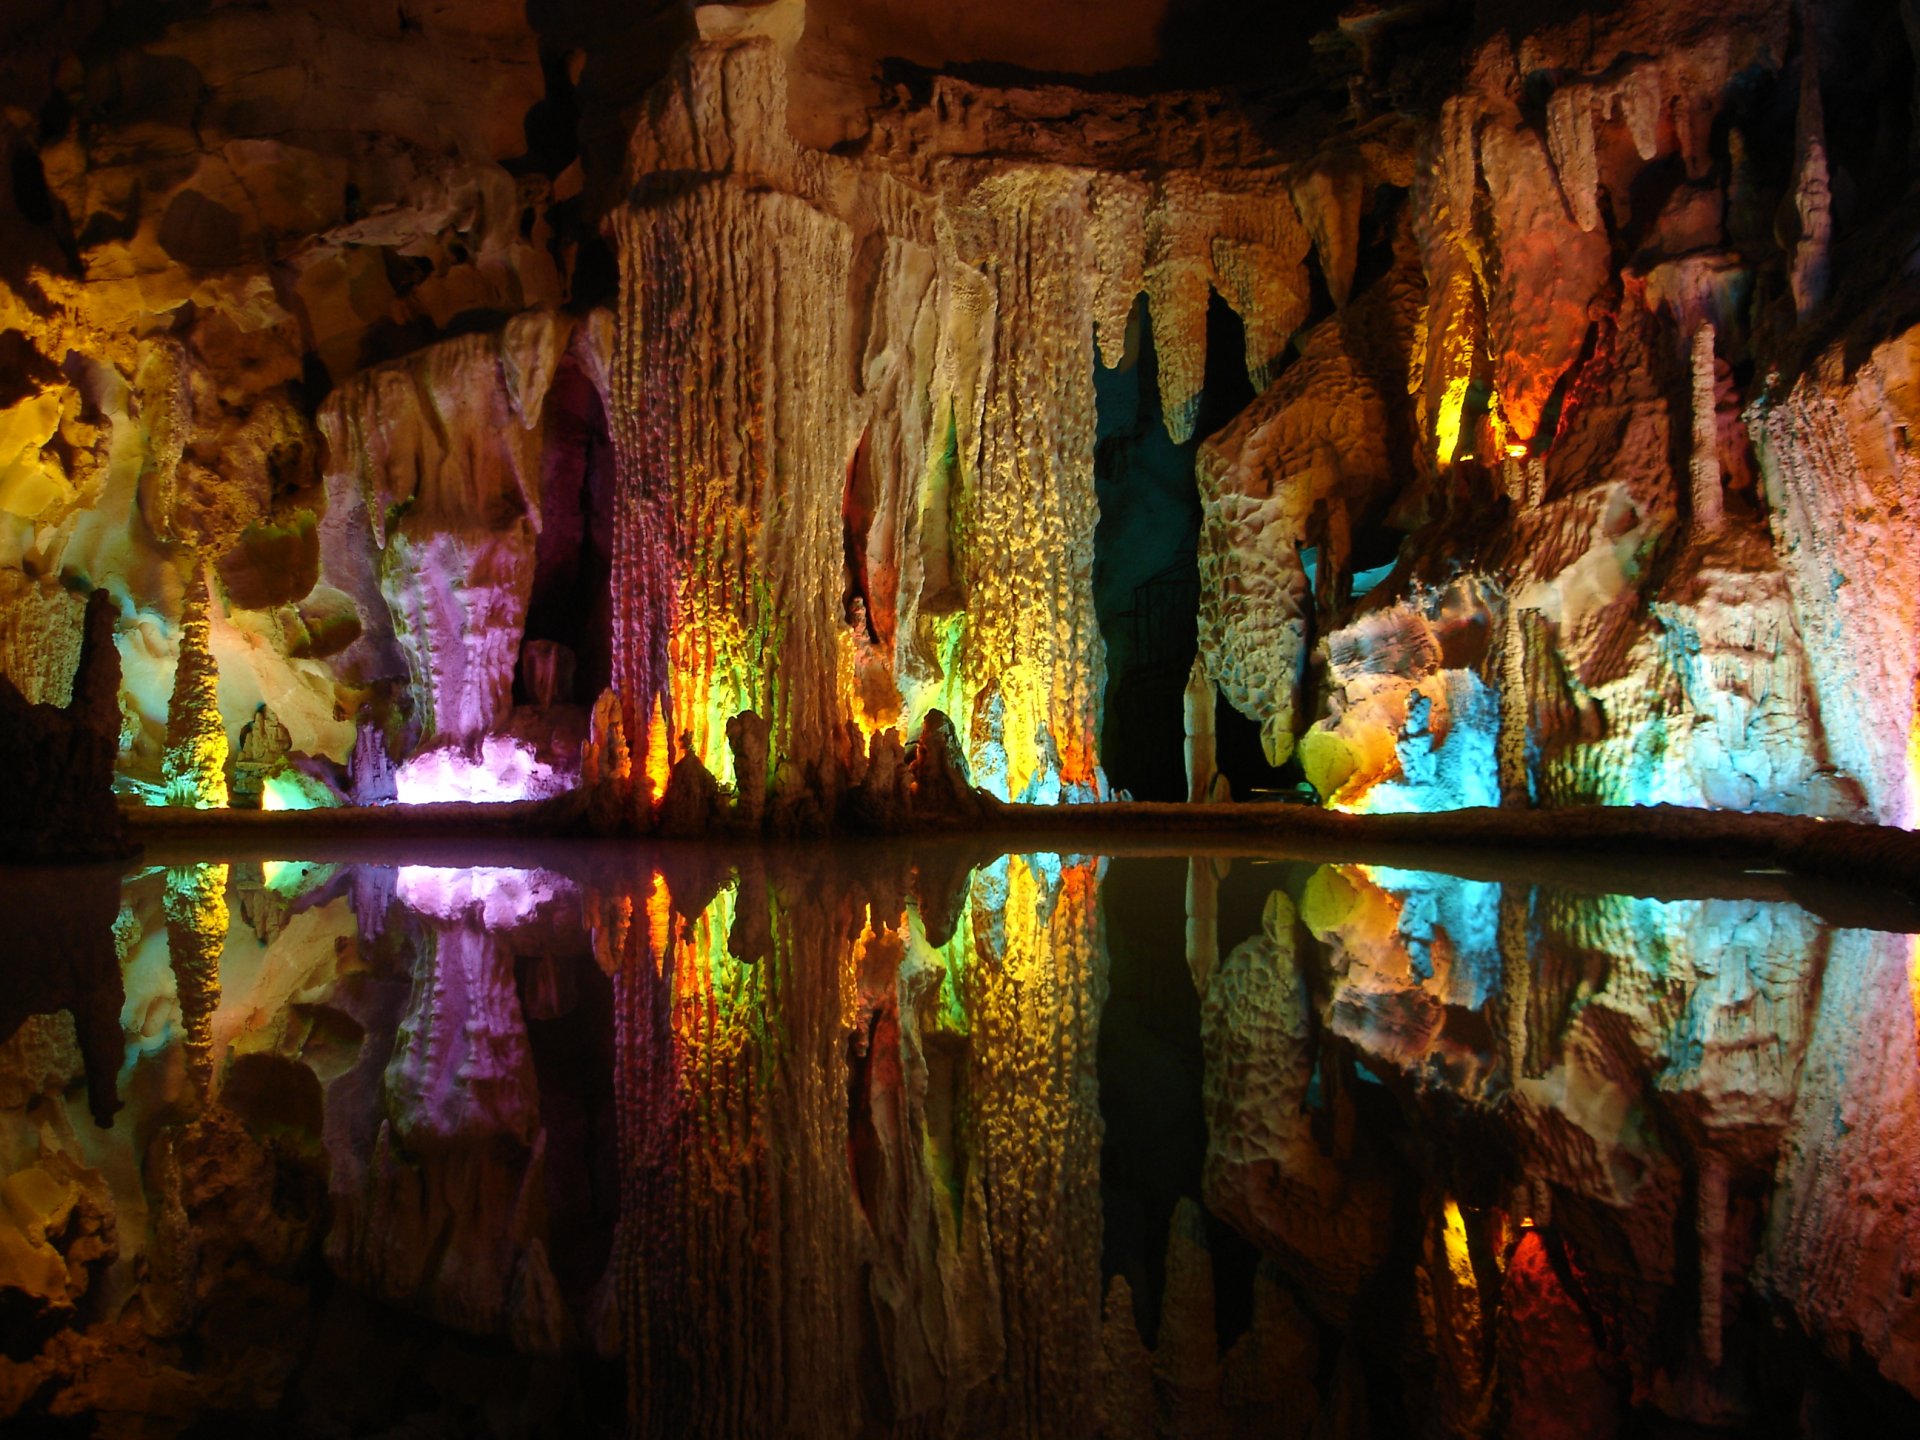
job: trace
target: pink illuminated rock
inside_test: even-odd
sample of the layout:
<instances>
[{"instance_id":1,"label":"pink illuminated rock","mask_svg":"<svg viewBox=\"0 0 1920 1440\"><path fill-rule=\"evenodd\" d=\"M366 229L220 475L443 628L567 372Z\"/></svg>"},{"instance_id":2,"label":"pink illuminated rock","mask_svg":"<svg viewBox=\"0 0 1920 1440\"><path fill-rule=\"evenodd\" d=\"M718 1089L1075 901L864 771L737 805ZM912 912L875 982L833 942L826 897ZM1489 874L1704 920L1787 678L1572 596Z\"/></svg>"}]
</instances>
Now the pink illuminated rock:
<instances>
[{"instance_id":1,"label":"pink illuminated rock","mask_svg":"<svg viewBox=\"0 0 1920 1440\"><path fill-rule=\"evenodd\" d=\"M446 745L425 750L403 763L393 775L397 798L402 805L456 801L497 802L544 798L570 790L576 777L562 773L539 758L531 745L509 736L490 735L469 747Z\"/></svg>"}]
</instances>

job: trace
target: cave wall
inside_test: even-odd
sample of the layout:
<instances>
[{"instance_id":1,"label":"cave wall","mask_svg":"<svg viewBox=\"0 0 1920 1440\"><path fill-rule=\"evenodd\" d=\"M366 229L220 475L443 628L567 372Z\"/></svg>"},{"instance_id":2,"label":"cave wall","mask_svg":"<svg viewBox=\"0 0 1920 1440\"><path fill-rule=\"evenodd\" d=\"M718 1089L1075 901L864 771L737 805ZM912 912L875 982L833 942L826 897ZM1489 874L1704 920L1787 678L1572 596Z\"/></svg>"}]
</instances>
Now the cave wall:
<instances>
[{"instance_id":1,"label":"cave wall","mask_svg":"<svg viewBox=\"0 0 1920 1440\"><path fill-rule=\"evenodd\" d=\"M1128 574L1126 490L1096 485L1097 375L1129 363L1129 319L1149 334L1167 470L1152 503L1197 514L1196 678L1258 732L1266 763L1340 808L1652 801L1909 821L1919 646L1908 604L1908 283L1888 257L1907 243L1913 65L1896 7L1742 1L1682 15L1651 3L1533 16L1466 4L1292 20L1274 30L1272 67L1250 75L1207 5L1131 6L1077 62L1017 6L933 20L879 4L712 6L609 20L585 5L315 8L294 1L141 23L87 9L19 21L0 312L0 663L28 700L60 702L78 647L79 595L105 586L119 609L122 787L157 799L185 594L207 576L220 721L237 755L263 703L283 730L303 801L378 796L414 761L405 796L539 794L575 783L591 700L565 677L610 680L631 752L696 758L725 785L801 787L830 814L888 731L910 739L931 709L951 716L972 781L1002 798L1058 802L1112 794L1100 752L1113 695L1096 573ZM607 579L605 604L551 600L529 647L535 591L581 564ZM726 723L745 709L768 722L767 775L736 776ZM1208 357L1209 307L1236 319L1245 355ZM1157 686L1144 733L1177 734L1180 698Z\"/></svg>"}]
</instances>

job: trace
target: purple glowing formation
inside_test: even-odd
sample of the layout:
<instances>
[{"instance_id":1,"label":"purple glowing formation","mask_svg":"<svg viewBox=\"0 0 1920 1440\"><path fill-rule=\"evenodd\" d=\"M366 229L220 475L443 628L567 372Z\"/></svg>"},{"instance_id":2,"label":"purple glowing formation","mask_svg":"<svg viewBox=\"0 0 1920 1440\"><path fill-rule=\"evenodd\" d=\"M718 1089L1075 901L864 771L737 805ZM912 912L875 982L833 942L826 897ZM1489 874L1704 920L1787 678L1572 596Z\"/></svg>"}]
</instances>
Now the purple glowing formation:
<instances>
[{"instance_id":1,"label":"purple glowing formation","mask_svg":"<svg viewBox=\"0 0 1920 1440\"><path fill-rule=\"evenodd\" d=\"M401 766L395 776L398 801L404 804L447 802L498 802L545 798L567 790L575 777L565 776L540 759L531 747L508 736L488 736L479 743L477 757L460 748L434 748L414 757Z\"/></svg>"}]
</instances>

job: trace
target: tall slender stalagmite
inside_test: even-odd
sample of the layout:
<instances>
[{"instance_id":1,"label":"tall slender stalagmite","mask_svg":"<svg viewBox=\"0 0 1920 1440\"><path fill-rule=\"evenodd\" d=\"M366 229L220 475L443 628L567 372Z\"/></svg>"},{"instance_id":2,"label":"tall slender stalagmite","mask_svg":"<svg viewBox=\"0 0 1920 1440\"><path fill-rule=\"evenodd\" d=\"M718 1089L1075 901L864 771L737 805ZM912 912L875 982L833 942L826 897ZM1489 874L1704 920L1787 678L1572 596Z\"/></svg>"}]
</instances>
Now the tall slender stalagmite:
<instances>
[{"instance_id":1,"label":"tall slender stalagmite","mask_svg":"<svg viewBox=\"0 0 1920 1440\"><path fill-rule=\"evenodd\" d=\"M224 808L228 802L227 761L230 747L218 706L218 670L210 651L207 583L196 560L190 567L180 626L180 649L169 707L162 773L168 804L199 809Z\"/></svg>"}]
</instances>

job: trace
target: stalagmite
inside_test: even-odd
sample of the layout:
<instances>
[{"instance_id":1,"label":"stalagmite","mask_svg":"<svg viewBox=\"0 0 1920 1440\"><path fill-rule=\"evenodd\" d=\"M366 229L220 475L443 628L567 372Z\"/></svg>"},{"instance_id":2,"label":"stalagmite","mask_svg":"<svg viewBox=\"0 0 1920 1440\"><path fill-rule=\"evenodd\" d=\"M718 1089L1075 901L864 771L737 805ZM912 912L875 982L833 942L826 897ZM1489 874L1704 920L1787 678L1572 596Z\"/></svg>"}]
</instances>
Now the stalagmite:
<instances>
[{"instance_id":1,"label":"stalagmite","mask_svg":"<svg viewBox=\"0 0 1920 1440\"><path fill-rule=\"evenodd\" d=\"M1224 798L1225 778L1218 772L1215 731L1216 691L1200 658L1197 654L1183 693L1183 716L1189 803L1197 803Z\"/></svg>"},{"instance_id":2,"label":"stalagmite","mask_svg":"<svg viewBox=\"0 0 1920 1440\"><path fill-rule=\"evenodd\" d=\"M168 712L167 745L162 768L168 803L200 809L224 808L228 801L227 766L229 743L218 707L218 670L210 652L206 582L196 564L190 566L180 625L179 655Z\"/></svg>"}]
</instances>

